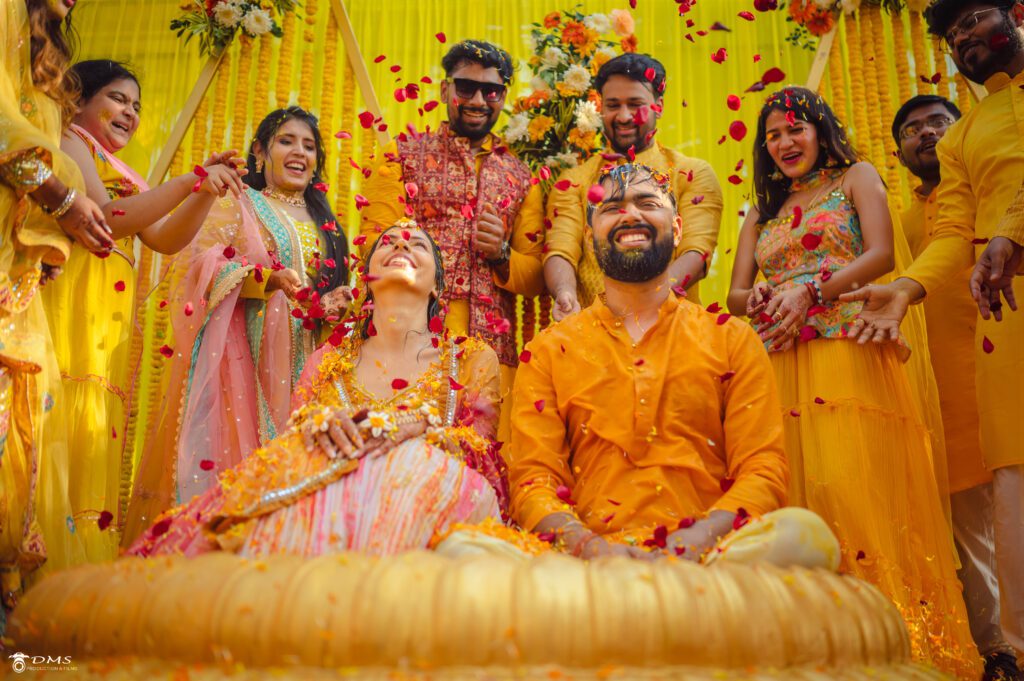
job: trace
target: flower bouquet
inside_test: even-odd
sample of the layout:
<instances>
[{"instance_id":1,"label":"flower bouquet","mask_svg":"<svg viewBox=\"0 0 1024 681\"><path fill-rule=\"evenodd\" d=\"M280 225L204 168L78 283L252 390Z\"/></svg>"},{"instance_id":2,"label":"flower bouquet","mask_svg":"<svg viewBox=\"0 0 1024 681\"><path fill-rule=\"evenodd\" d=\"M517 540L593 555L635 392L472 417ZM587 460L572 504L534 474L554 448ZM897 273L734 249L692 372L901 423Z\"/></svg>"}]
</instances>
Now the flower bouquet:
<instances>
[{"instance_id":1,"label":"flower bouquet","mask_svg":"<svg viewBox=\"0 0 1024 681\"><path fill-rule=\"evenodd\" d=\"M186 44L193 36L199 36L201 55L217 53L228 45L240 29L248 37L255 37L268 33L280 38L284 33L274 17L294 10L296 0L187 0L179 6L184 13L171 21L170 28L176 31L179 38L184 36Z\"/></svg>"},{"instance_id":2,"label":"flower bouquet","mask_svg":"<svg viewBox=\"0 0 1024 681\"><path fill-rule=\"evenodd\" d=\"M815 49L819 38L833 30L840 13L851 14L859 9L862 3L871 6L879 6L889 12L899 12L904 4L903 0L789 0L787 20L796 24L796 28L785 40L791 44L809 49Z\"/></svg>"},{"instance_id":3,"label":"flower bouquet","mask_svg":"<svg viewBox=\"0 0 1024 681\"><path fill-rule=\"evenodd\" d=\"M583 14L578 6L575 10L549 13L541 23L534 23L530 36L532 56L528 62L533 75L530 94L513 102L510 119L502 135L516 154L546 181L565 168L574 167L603 146L599 136L601 125L599 96L591 83L602 65L619 54L637 50L633 18L627 10L614 10L609 14Z\"/></svg>"}]
</instances>

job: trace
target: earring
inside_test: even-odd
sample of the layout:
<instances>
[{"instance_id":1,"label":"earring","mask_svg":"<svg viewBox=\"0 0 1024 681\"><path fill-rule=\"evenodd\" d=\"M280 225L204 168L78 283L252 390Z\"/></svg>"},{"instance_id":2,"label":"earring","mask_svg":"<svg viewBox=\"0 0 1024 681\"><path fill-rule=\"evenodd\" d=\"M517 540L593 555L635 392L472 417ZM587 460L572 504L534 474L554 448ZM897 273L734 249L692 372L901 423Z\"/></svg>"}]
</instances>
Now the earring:
<instances>
[{"instance_id":1,"label":"earring","mask_svg":"<svg viewBox=\"0 0 1024 681\"><path fill-rule=\"evenodd\" d=\"M783 175L777 166L774 171L769 175L769 179L775 181L779 181L783 179Z\"/></svg>"},{"instance_id":2,"label":"earring","mask_svg":"<svg viewBox=\"0 0 1024 681\"><path fill-rule=\"evenodd\" d=\"M258 159L256 163L256 167L257 173L262 173L263 171L264 162L263 159Z\"/></svg>"}]
</instances>

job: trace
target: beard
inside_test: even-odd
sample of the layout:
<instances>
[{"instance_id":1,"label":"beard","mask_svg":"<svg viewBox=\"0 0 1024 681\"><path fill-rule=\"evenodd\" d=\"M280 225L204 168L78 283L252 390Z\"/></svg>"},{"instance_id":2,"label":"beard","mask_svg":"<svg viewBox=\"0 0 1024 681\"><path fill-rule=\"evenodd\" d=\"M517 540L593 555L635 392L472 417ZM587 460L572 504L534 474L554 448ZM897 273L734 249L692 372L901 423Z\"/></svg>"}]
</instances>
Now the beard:
<instances>
[{"instance_id":1,"label":"beard","mask_svg":"<svg viewBox=\"0 0 1024 681\"><path fill-rule=\"evenodd\" d=\"M482 111L487 115L487 119L478 127L473 127L467 124L462 117L463 108L457 105L449 106L449 127L459 136L465 137L474 141L479 140L487 136L491 131L497 121L497 115L489 109L484 110L480 109L470 109L474 112L478 112Z\"/></svg>"},{"instance_id":2,"label":"beard","mask_svg":"<svg viewBox=\"0 0 1024 681\"><path fill-rule=\"evenodd\" d=\"M973 65L964 64L959 60L954 60L958 68L965 77L976 83L984 83L989 77L1002 70L1012 59L1014 55L1024 50L1024 39L1012 22L1009 16L1003 15L1003 21L999 27L992 35L985 46L977 49L987 49L989 53L987 57ZM1002 41L1004 37L1006 41L997 47L993 47L993 41Z\"/></svg>"},{"instance_id":3,"label":"beard","mask_svg":"<svg viewBox=\"0 0 1024 681\"><path fill-rule=\"evenodd\" d=\"M674 245L671 233L658 240L657 231L651 224L641 223L632 225L617 227L610 232L605 242L599 242L595 236L594 241L595 254L598 264L605 275L614 280L627 283L640 283L652 280L665 272L672 259ZM636 249L620 250L615 243L615 236L623 229L634 229L643 228L647 230L652 241L647 249Z\"/></svg>"}]
</instances>

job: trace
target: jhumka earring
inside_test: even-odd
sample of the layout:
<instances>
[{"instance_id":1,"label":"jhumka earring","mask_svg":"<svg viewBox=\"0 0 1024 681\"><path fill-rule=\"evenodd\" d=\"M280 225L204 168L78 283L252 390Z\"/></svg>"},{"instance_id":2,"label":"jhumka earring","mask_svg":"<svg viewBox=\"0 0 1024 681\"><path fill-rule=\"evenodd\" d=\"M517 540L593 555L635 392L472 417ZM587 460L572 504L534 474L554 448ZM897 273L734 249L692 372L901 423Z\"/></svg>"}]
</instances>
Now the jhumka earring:
<instances>
[{"instance_id":1,"label":"jhumka earring","mask_svg":"<svg viewBox=\"0 0 1024 681\"><path fill-rule=\"evenodd\" d=\"M769 175L769 179L774 181L778 181L783 179L783 175L777 166L774 171Z\"/></svg>"},{"instance_id":2,"label":"jhumka earring","mask_svg":"<svg viewBox=\"0 0 1024 681\"><path fill-rule=\"evenodd\" d=\"M264 164L264 162L262 159L258 159L256 163L256 169L258 173L262 173Z\"/></svg>"}]
</instances>

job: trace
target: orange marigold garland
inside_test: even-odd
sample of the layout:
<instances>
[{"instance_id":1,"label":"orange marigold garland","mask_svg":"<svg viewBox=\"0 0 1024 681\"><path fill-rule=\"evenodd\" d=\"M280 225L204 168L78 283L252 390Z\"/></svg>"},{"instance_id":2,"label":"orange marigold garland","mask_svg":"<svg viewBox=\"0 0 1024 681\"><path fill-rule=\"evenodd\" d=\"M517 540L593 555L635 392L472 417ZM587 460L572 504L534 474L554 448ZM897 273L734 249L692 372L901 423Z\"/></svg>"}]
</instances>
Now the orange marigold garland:
<instances>
[{"instance_id":1,"label":"orange marigold garland","mask_svg":"<svg viewBox=\"0 0 1024 681\"><path fill-rule=\"evenodd\" d=\"M209 143L207 151L215 149L219 150L225 144L226 120L227 115L226 106L227 95L230 90L231 72L231 60L232 56L230 52L226 52L218 70L214 94L213 115L213 120ZM205 158L197 158L196 163L202 163Z\"/></svg>"},{"instance_id":2,"label":"orange marigold garland","mask_svg":"<svg viewBox=\"0 0 1024 681\"><path fill-rule=\"evenodd\" d=\"M935 41L933 45L933 55L936 69L935 76L939 80L936 84L937 94L947 99L950 99L950 76L947 66L946 55L942 53L939 42Z\"/></svg>"},{"instance_id":3,"label":"orange marigold garland","mask_svg":"<svg viewBox=\"0 0 1024 681\"><path fill-rule=\"evenodd\" d=\"M858 20L860 28L860 47L864 60L863 78L866 91L877 97L880 85L876 65L876 39L882 38L874 35L870 13L878 9L862 6L858 13ZM872 164L882 173L884 165L884 144L882 140L883 128L879 107L870 105L869 101L865 99L862 104L867 111L869 133L869 137L862 141L862 148L869 153Z\"/></svg>"},{"instance_id":4,"label":"orange marigold garland","mask_svg":"<svg viewBox=\"0 0 1024 681\"><path fill-rule=\"evenodd\" d=\"M319 110L319 128L327 153L327 162L324 175L330 185L337 185L338 156L336 152L337 148L337 140L334 136L335 104L337 81L337 52L338 30L333 17L333 12L328 12L327 31L325 36L323 72L321 95Z\"/></svg>"},{"instance_id":5,"label":"orange marigold garland","mask_svg":"<svg viewBox=\"0 0 1024 681\"><path fill-rule=\"evenodd\" d=\"M253 116L255 120L261 120L269 111L268 103L269 85L264 79L268 78L271 71L273 44L270 36L263 35L259 40L257 62L258 86L254 88L253 101Z\"/></svg>"},{"instance_id":6,"label":"orange marigold garland","mask_svg":"<svg viewBox=\"0 0 1024 681\"><path fill-rule=\"evenodd\" d=\"M881 123L880 137L878 141L881 145L884 170L880 167L879 172L883 174L890 189L890 202L895 210L902 211L902 194L896 188L900 186L899 164L897 158L895 141L890 134L886 134L887 124L892 121L895 115L891 91L890 75L885 56L884 26L881 8L873 7L868 10L867 15L871 25L876 45L880 46L873 64L877 79L879 106L875 107Z\"/></svg>"},{"instance_id":7,"label":"orange marigold garland","mask_svg":"<svg viewBox=\"0 0 1024 681\"><path fill-rule=\"evenodd\" d=\"M870 131L866 104L867 98L864 77L853 77L849 79L854 133L857 144L865 153L870 153ZM849 73L854 74L863 74L865 69L863 62L864 56L861 45L860 27L857 16L847 15L845 23L848 40Z\"/></svg>"},{"instance_id":8,"label":"orange marigold garland","mask_svg":"<svg viewBox=\"0 0 1024 681\"><path fill-rule=\"evenodd\" d=\"M283 37L279 46L278 55L278 68L275 83L275 108L282 108L288 106L290 102L295 44L295 17L290 13L285 16L283 26Z\"/></svg>"},{"instance_id":9,"label":"orange marigold garland","mask_svg":"<svg viewBox=\"0 0 1024 681\"><path fill-rule=\"evenodd\" d=\"M955 77L957 100L957 106L965 116L973 107L973 97L966 79L958 72Z\"/></svg>"},{"instance_id":10,"label":"orange marigold garland","mask_svg":"<svg viewBox=\"0 0 1024 681\"><path fill-rule=\"evenodd\" d=\"M244 35L240 40L236 81L240 87L234 88L234 101L231 125L231 141L229 147L241 151L245 148L249 98L254 89L250 88L253 44L252 40Z\"/></svg>"},{"instance_id":11,"label":"orange marigold garland","mask_svg":"<svg viewBox=\"0 0 1024 681\"><path fill-rule=\"evenodd\" d=\"M843 61L843 48L842 41L837 38L833 43L829 57L829 81L830 91L829 102L836 114L844 125L849 125L849 120L847 112L846 83Z\"/></svg>"},{"instance_id":12,"label":"orange marigold garland","mask_svg":"<svg viewBox=\"0 0 1024 681\"><path fill-rule=\"evenodd\" d=\"M334 209L339 212L343 220L353 213L349 209L351 194L352 175L354 170L350 162L353 158L354 150L354 140L350 133L341 139L341 147L339 155L339 173L336 181ZM342 95L342 103L340 119L342 127L351 130L356 124L354 72L346 54L344 61L343 81L341 89ZM351 233L351 225L346 221L347 230Z\"/></svg>"},{"instance_id":13,"label":"orange marigold garland","mask_svg":"<svg viewBox=\"0 0 1024 681\"><path fill-rule=\"evenodd\" d=\"M928 40L920 12L909 12L912 50L914 57L914 80L917 86L917 94L931 94L934 88L928 79L932 74L926 47Z\"/></svg>"},{"instance_id":14,"label":"orange marigold garland","mask_svg":"<svg viewBox=\"0 0 1024 681\"><path fill-rule=\"evenodd\" d=\"M891 12L890 16L891 28L893 36L893 48L899 100L901 104L912 98L912 87L913 77L910 67L908 49L905 33L906 26L903 17L903 13Z\"/></svg>"}]
</instances>

